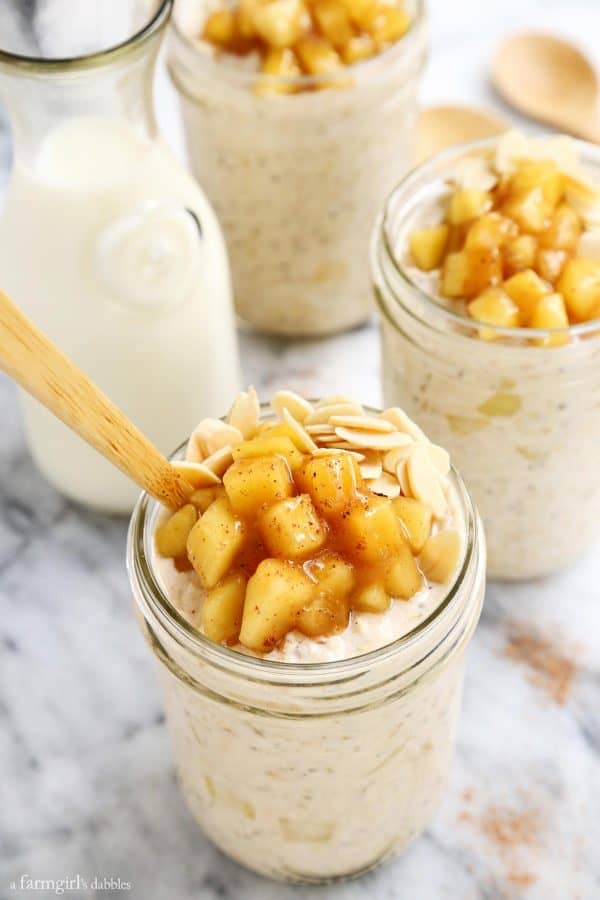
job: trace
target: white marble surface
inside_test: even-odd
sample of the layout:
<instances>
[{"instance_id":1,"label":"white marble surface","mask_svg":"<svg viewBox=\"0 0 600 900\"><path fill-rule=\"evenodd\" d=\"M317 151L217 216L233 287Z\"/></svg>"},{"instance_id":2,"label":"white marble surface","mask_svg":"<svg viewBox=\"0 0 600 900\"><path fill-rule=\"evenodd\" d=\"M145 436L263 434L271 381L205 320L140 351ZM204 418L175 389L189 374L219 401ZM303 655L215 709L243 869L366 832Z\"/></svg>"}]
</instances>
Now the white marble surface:
<instances>
[{"instance_id":1,"label":"white marble surface","mask_svg":"<svg viewBox=\"0 0 600 900\"><path fill-rule=\"evenodd\" d=\"M37 474L24 447L13 387L0 377L0 786L0 900L23 895L9 886L23 877L121 879L130 889L71 890L68 897L134 897L138 900L217 900L316 900L322 896L337 900L593 900L600 897L600 563L598 549L561 576L529 584L489 585L483 617L471 647L461 730L449 793L430 830L397 862L356 882L323 889L293 888L266 882L227 860L201 837L177 791L152 661L133 618L124 568L125 522L86 513L61 499ZM463 101L489 103L502 110L486 85L486 59L500 34L525 24L572 34L593 54L600 31L600 4L545 0L431 0L432 54L423 89L425 102ZM379 399L377 332L374 326L322 343L290 344L248 335L241 339L245 374L265 396L284 383L312 394L341 388L375 404ZM177 121L167 87L159 85L160 118L176 143ZM511 650L539 641L538 650L528 662L511 657ZM33 895L53 896L47 889Z\"/></svg>"}]
</instances>

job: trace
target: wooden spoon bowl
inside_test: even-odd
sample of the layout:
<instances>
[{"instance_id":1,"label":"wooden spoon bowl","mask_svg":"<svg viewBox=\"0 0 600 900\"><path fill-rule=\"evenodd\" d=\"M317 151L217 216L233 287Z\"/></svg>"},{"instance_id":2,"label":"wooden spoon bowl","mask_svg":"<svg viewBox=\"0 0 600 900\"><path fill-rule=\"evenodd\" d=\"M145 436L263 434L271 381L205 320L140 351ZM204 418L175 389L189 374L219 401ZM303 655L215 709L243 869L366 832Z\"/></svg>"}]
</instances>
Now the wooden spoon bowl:
<instances>
[{"instance_id":1,"label":"wooden spoon bowl","mask_svg":"<svg viewBox=\"0 0 600 900\"><path fill-rule=\"evenodd\" d=\"M593 66L579 50L568 42L547 34L521 33L506 39L497 49L491 68L492 82L499 94L514 108L531 117L583 138L600 144L600 122L598 77Z\"/></svg>"},{"instance_id":2,"label":"wooden spoon bowl","mask_svg":"<svg viewBox=\"0 0 600 900\"><path fill-rule=\"evenodd\" d=\"M465 106L437 106L423 109L418 119L416 162L421 162L454 145L498 135L507 130L510 126L506 121L489 111Z\"/></svg>"}]
</instances>

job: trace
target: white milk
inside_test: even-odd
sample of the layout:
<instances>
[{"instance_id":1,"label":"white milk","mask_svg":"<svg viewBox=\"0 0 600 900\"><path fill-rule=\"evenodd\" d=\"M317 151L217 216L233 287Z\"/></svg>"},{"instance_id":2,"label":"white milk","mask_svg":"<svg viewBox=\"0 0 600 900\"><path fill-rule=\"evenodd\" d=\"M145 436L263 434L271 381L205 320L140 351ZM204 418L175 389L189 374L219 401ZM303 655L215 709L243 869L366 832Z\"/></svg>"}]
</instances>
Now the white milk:
<instances>
[{"instance_id":1,"label":"white milk","mask_svg":"<svg viewBox=\"0 0 600 900\"><path fill-rule=\"evenodd\" d=\"M73 119L47 134L31 169L16 161L0 223L0 282L42 330L87 373L165 454L185 440L201 417L223 415L238 388L239 376L227 259L218 221L199 187L161 144L143 137L121 121L89 117ZM23 396L26 431L32 454L43 473L68 497L107 511L128 512L135 501L138 489L28 396Z\"/></svg>"}]
</instances>

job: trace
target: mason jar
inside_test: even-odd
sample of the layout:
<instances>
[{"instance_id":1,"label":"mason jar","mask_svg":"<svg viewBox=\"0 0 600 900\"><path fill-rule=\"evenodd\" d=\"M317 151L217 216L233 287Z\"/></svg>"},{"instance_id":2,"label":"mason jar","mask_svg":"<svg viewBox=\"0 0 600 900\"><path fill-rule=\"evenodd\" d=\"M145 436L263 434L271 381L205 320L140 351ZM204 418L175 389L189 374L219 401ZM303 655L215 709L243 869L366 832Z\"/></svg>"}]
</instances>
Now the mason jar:
<instances>
[{"instance_id":1,"label":"mason jar","mask_svg":"<svg viewBox=\"0 0 600 900\"><path fill-rule=\"evenodd\" d=\"M378 57L326 75L285 78L249 71L243 60L214 55L198 39L209 3L183 1L176 6L168 58L169 69L180 98L190 166L215 208L226 237L232 270L235 302L239 317L262 331L290 335L325 335L355 326L366 320L373 308L368 272L365 267L371 226L389 191L412 162L416 120L416 93L425 58L426 28L423 0L411 0L405 5L413 20L405 36Z\"/></svg>"},{"instance_id":2,"label":"mason jar","mask_svg":"<svg viewBox=\"0 0 600 900\"><path fill-rule=\"evenodd\" d=\"M334 662L295 664L246 655L209 640L187 622L163 593L153 563L153 535L161 507L143 493L131 519L128 547L128 568L139 624L157 662L181 790L191 810L207 837L232 858L263 875L290 881L322 882L359 875L398 853L428 825L442 797L447 782L458 724L466 649L481 611L485 578L485 546L481 524L458 474L450 475L465 526L464 554L459 572L433 613L405 636L371 653Z\"/></svg>"},{"instance_id":3,"label":"mason jar","mask_svg":"<svg viewBox=\"0 0 600 900\"><path fill-rule=\"evenodd\" d=\"M418 285L402 250L415 217L439 194L440 185L461 158L493 151L496 139L454 148L413 171L394 189L376 226L372 242L371 263L376 297L381 313L383 385L386 404L399 404L421 425L431 439L445 446L465 479L484 522L488 551L488 576L507 580L543 576L572 562L597 539L600 514L600 321L587 322L565 329L570 341L562 346L542 347L540 341L552 335L552 330L503 328L486 324L489 340L479 338L480 324L446 307ZM578 141L581 157L589 172L600 180L600 149Z\"/></svg>"}]
</instances>

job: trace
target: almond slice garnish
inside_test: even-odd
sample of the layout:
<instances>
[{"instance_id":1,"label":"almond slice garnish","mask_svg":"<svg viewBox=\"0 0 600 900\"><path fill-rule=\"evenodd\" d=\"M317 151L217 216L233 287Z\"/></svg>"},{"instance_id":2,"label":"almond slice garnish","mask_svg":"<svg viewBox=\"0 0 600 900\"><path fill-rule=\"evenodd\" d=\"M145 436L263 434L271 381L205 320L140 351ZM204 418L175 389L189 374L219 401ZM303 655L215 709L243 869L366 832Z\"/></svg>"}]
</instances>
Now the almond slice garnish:
<instances>
[{"instance_id":1,"label":"almond slice garnish","mask_svg":"<svg viewBox=\"0 0 600 900\"><path fill-rule=\"evenodd\" d=\"M361 405L354 403L336 403L320 407L316 407L312 413L308 416L303 423L305 427L309 425L316 425L328 423L332 415L362 415L363 411Z\"/></svg>"},{"instance_id":2,"label":"almond slice garnish","mask_svg":"<svg viewBox=\"0 0 600 900\"><path fill-rule=\"evenodd\" d=\"M294 392L287 390L282 390L275 393L271 401L271 406L281 418L284 407L288 410L295 420L301 423L313 412L313 405L302 397Z\"/></svg>"},{"instance_id":3,"label":"almond slice garnish","mask_svg":"<svg viewBox=\"0 0 600 900\"><path fill-rule=\"evenodd\" d=\"M394 426L391 422L373 416L337 415L330 416L329 424L335 427L342 427L370 432L392 432L396 430Z\"/></svg>"},{"instance_id":4,"label":"almond slice garnish","mask_svg":"<svg viewBox=\"0 0 600 900\"><path fill-rule=\"evenodd\" d=\"M259 424L260 418L260 406L257 394L254 388L250 386L247 392L241 392L233 403L227 420L230 425L238 429L241 433L245 441L253 437Z\"/></svg>"},{"instance_id":5,"label":"almond slice garnish","mask_svg":"<svg viewBox=\"0 0 600 900\"><path fill-rule=\"evenodd\" d=\"M175 470L195 489L206 487L221 483L220 477L203 463L199 463L187 461L177 460L172 463Z\"/></svg>"},{"instance_id":6,"label":"almond slice garnish","mask_svg":"<svg viewBox=\"0 0 600 900\"><path fill-rule=\"evenodd\" d=\"M344 448L318 448L313 455L316 457L333 456L341 454L341 453L346 454L357 460L360 464L365 459L365 455L355 450L351 450Z\"/></svg>"},{"instance_id":7,"label":"almond slice garnish","mask_svg":"<svg viewBox=\"0 0 600 900\"><path fill-rule=\"evenodd\" d=\"M340 440L339 436L334 432L329 432L325 433L319 434L314 435L316 441L319 445L323 444L338 443Z\"/></svg>"},{"instance_id":8,"label":"almond slice garnish","mask_svg":"<svg viewBox=\"0 0 600 900\"><path fill-rule=\"evenodd\" d=\"M425 434L413 420L399 407L392 407L381 413L381 418L390 422L397 427L400 431L410 435L416 440L427 443L429 440Z\"/></svg>"},{"instance_id":9,"label":"almond slice garnish","mask_svg":"<svg viewBox=\"0 0 600 900\"><path fill-rule=\"evenodd\" d=\"M335 433L333 429L330 425L324 423L322 424L304 424L303 426L307 432L311 435L330 435Z\"/></svg>"},{"instance_id":10,"label":"almond slice garnish","mask_svg":"<svg viewBox=\"0 0 600 900\"><path fill-rule=\"evenodd\" d=\"M290 413L287 408L284 407L282 411L282 418L290 427L296 436L302 452L313 454L317 450L317 446L310 436L305 430Z\"/></svg>"},{"instance_id":11,"label":"almond slice garnish","mask_svg":"<svg viewBox=\"0 0 600 900\"><path fill-rule=\"evenodd\" d=\"M430 443L424 446L426 446L427 451L434 466L439 473L444 476L448 474L451 466L449 453L442 447L436 444Z\"/></svg>"},{"instance_id":12,"label":"almond slice garnish","mask_svg":"<svg viewBox=\"0 0 600 900\"><path fill-rule=\"evenodd\" d=\"M379 478L382 473L383 469L381 454L375 451L366 451L364 461L360 466L361 475L365 480L369 480Z\"/></svg>"},{"instance_id":13,"label":"almond slice garnish","mask_svg":"<svg viewBox=\"0 0 600 900\"><path fill-rule=\"evenodd\" d=\"M359 449L372 449L387 450L405 443L405 439L404 435L397 431L389 432L369 431L340 427L336 427L336 433L341 440L345 441Z\"/></svg>"},{"instance_id":14,"label":"almond slice garnish","mask_svg":"<svg viewBox=\"0 0 600 900\"><path fill-rule=\"evenodd\" d=\"M402 493L405 497L412 497L413 495L412 490L408 476L408 471L407 467L408 457L399 460L396 467L396 477L401 487Z\"/></svg>"},{"instance_id":15,"label":"almond slice garnish","mask_svg":"<svg viewBox=\"0 0 600 900\"><path fill-rule=\"evenodd\" d=\"M391 474L395 474L399 461L408 459L413 447L417 445L414 440L408 435L404 435L405 439L405 443L390 450L383 456L383 469Z\"/></svg>"},{"instance_id":16,"label":"almond slice garnish","mask_svg":"<svg viewBox=\"0 0 600 900\"><path fill-rule=\"evenodd\" d=\"M417 446L413 450L406 464L409 484L414 497L428 504L437 518L441 518L445 515L447 508L447 501L439 479L439 475L432 462L426 446Z\"/></svg>"},{"instance_id":17,"label":"almond slice garnish","mask_svg":"<svg viewBox=\"0 0 600 900\"><path fill-rule=\"evenodd\" d=\"M387 472L383 472L378 478L367 481L367 485L370 490L376 494L383 495L389 498L394 498L400 495L401 488L398 480Z\"/></svg>"},{"instance_id":18,"label":"almond slice garnish","mask_svg":"<svg viewBox=\"0 0 600 900\"><path fill-rule=\"evenodd\" d=\"M202 462L204 458L210 455L225 446L239 443L243 438L241 432L233 426L218 419L204 418L194 430L191 436L186 449L186 460L192 462Z\"/></svg>"},{"instance_id":19,"label":"almond slice garnish","mask_svg":"<svg viewBox=\"0 0 600 900\"><path fill-rule=\"evenodd\" d=\"M205 458L202 464L217 475L221 477L233 462L232 448L230 444L217 450L209 456Z\"/></svg>"},{"instance_id":20,"label":"almond slice garnish","mask_svg":"<svg viewBox=\"0 0 600 900\"><path fill-rule=\"evenodd\" d=\"M319 409L328 406L340 404L350 405L354 407L361 406L354 399L345 395L337 394L338 395L333 395L323 398L316 402L315 407Z\"/></svg>"}]
</instances>

